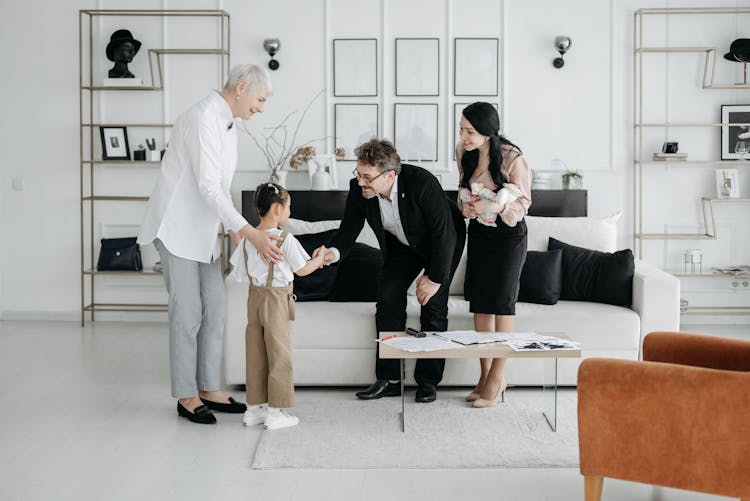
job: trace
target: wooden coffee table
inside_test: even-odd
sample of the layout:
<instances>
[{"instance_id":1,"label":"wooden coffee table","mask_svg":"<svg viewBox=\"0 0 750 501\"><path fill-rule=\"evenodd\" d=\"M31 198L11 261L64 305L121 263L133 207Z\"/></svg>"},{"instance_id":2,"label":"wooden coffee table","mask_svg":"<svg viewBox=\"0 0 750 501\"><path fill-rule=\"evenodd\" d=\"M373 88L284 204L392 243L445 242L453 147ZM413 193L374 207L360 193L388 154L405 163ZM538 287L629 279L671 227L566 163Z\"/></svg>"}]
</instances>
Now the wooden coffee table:
<instances>
[{"instance_id":1,"label":"wooden coffee table","mask_svg":"<svg viewBox=\"0 0 750 501\"><path fill-rule=\"evenodd\" d=\"M581 349L525 351L516 351L504 344L494 343L471 345L461 348L440 350L425 352L410 352L397 349L385 344L380 343L379 350L379 357L383 359L400 359L401 413L401 424L402 432L405 432L405 398L404 394L405 364L405 359L436 358L440 359L463 358L545 358L554 360L554 375L552 384L554 401L551 417L546 410L542 412L553 432L557 430L557 390L558 358L581 358ZM541 332L537 334L571 340L566 334L558 332ZM408 336L403 332L380 332L380 339L390 336ZM435 333L427 332L429 337ZM543 385L545 391L547 385Z\"/></svg>"}]
</instances>

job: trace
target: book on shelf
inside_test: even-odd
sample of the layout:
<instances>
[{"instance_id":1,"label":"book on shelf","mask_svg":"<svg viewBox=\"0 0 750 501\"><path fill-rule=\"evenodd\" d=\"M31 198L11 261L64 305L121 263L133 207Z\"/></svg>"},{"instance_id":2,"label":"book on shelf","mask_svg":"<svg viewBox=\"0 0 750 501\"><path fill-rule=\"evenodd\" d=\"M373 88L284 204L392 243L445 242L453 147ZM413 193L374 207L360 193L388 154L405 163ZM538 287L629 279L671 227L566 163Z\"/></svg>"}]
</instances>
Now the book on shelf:
<instances>
[{"instance_id":1,"label":"book on shelf","mask_svg":"<svg viewBox=\"0 0 750 501\"><path fill-rule=\"evenodd\" d=\"M738 266L718 267L713 268L716 273L732 276L739 277L743 277L750 276L750 265L736 265Z\"/></svg>"},{"instance_id":2,"label":"book on shelf","mask_svg":"<svg viewBox=\"0 0 750 501\"><path fill-rule=\"evenodd\" d=\"M137 78L104 78L103 83L103 87L135 87L144 86L144 82L143 79Z\"/></svg>"},{"instance_id":3,"label":"book on shelf","mask_svg":"<svg viewBox=\"0 0 750 501\"><path fill-rule=\"evenodd\" d=\"M688 156L687 153L669 153L655 152L652 157L654 161L686 161Z\"/></svg>"}]
</instances>

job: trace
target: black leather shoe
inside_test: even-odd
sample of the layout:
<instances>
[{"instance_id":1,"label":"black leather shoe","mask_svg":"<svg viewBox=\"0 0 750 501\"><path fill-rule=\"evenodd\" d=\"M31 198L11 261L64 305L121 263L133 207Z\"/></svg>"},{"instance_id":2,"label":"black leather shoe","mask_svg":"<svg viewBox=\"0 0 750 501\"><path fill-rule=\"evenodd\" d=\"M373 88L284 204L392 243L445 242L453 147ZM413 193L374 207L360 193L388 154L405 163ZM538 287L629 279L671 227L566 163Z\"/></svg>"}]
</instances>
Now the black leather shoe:
<instances>
[{"instance_id":1,"label":"black leather shoe","mask_svg":"<svg viewBox=\"0 0 750 501\"><path fill-rule=\"evenodd\" d=\"M420 384L417 389L415 399L416 402L424 403L433 402L436 400L436 388L434 385L424 384Z\"/></svg>"},{"instance_id":2,"label":"black leather shoe","mask_svg":"<svg viewBox=\"0 0 750 501\"><path fill-rule=\"evenodd\" d=\"M184 417L195 423L204 424L216 424L216 419L212 412L204 405L198 406L192 413L183 406L178 401L177 406L177 411L179 416Z\"/></svg>"},{"instance_id":3,"label":"black leather shoe","mask_svg":"<svg viewBox=\"0 0 750 501\"><path fill-rule=\"evenodd\" d=\"M365 390L356 393L357 397L364 400L378 399L384 397L400 396L401 394L400 385L396 383L391 383L387 380L377 380L375 383Z\"/></svg>"},{"instance_id":4,"label":"black leather shoe","mask_svg":"<svg viewBox=\"0 0 750 501\"><path fill-rule=\"evenodd\" d=\"M229 399L230 403L220 403L211 401L201 398L201 400L210 410L228 413L244 413L247 409L246 404L239 402L235 401L230 395Z\"/></svg>"}]
</instances>

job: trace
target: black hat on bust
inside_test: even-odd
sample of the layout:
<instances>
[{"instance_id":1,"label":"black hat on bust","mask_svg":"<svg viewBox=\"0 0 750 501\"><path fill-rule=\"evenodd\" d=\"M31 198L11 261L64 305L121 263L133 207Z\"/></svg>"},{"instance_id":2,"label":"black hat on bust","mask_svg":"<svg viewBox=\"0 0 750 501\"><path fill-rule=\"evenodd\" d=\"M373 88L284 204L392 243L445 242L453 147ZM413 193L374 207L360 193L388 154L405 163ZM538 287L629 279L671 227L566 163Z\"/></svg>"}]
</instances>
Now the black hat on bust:
<instances>
[{"instance_id":1,"label":"black hat on bust","mask_svg":"<svg viewBox=\"0 0 750 501\"><path fill-rule=\"evenodd\" d=\"M119 29L112 34L109 42L106 48L106 56L110 61L114 61L113 54L114 49L124 42L131 42L134 46L134 55L138 52L141 46L141 42L134 39L131 32L126 29Z\"/></svg>"},{"instance_id":2,"label":"black hat on bust","mask_svg":"<svg viewBox=\"0 0 750 501\"><path fill-rule=\"evenodd\" d=\"M734 40L731 44L730 49L728 53L724 55L724 58L730 61L737 62L744 62L742 63L750 62L750 39L741 38Z\"/></svg>"}]
</instances>

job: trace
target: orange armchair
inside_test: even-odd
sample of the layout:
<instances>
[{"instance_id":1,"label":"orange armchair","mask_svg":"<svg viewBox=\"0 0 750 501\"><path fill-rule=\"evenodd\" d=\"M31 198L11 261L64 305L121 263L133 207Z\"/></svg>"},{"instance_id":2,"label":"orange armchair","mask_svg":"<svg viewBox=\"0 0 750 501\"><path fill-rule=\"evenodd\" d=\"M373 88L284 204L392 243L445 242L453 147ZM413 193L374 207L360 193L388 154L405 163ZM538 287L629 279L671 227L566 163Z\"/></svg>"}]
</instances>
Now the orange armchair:
<instances>
[{"instance_id":1,"label":"orange armchair","mask_svg":"<svg viewBox=\"0 0 750 501\"><path fill-rule=\"evenodd\" d=\"M585 501L601 500L603 478L608 477L750 500L750 341L695 334L656 332L645 336L643 347L643 361L587 358L580 366L578 373L578 413L580 470L584 476Z\"/></svg>"}]
</instances>

